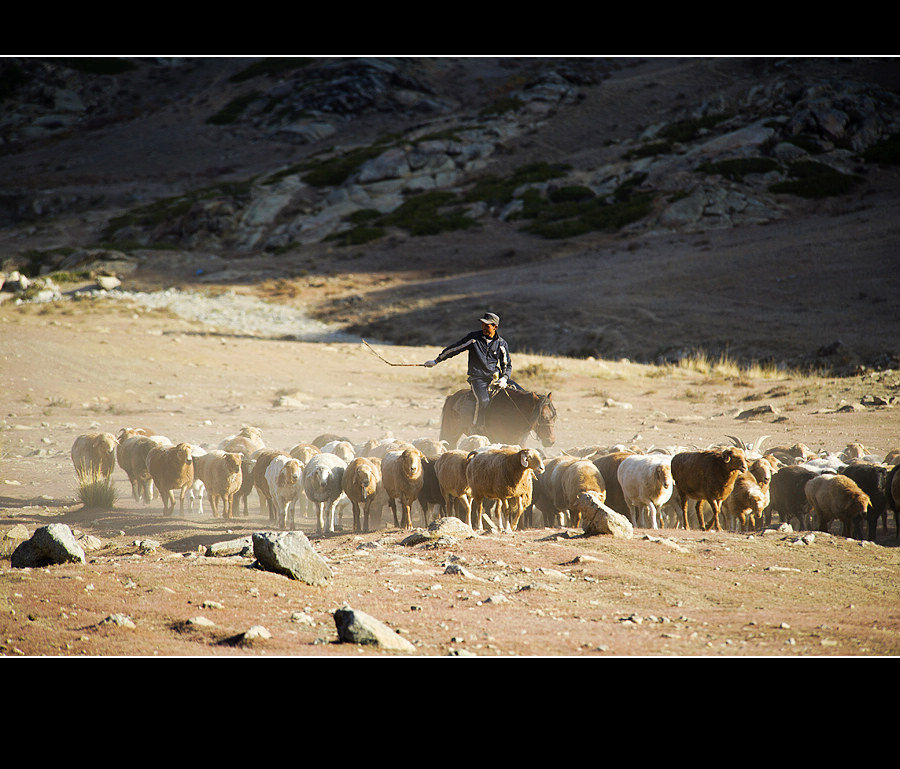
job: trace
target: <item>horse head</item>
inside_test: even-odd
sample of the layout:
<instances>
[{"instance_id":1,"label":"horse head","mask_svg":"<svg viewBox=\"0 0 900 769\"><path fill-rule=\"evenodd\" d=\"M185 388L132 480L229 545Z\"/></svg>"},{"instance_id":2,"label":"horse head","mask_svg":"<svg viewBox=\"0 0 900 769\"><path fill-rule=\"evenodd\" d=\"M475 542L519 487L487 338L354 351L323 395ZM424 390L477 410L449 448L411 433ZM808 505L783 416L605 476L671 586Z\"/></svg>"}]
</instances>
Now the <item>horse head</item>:
<instances>
[{"instance_id":1,"label":"horse head","mask_svg":"<svg viewBox=\"0 0 900 769\"><path fill-rule=\"evenodd\" d=\"M536 396L537 400L536 409L537 416L533 428L535 434L542 443L545 448L554 445L555 441L555 424L557 417L557 412L552 400L552 393L549 393L545 396Z\"/></svg>"}]
</instances>

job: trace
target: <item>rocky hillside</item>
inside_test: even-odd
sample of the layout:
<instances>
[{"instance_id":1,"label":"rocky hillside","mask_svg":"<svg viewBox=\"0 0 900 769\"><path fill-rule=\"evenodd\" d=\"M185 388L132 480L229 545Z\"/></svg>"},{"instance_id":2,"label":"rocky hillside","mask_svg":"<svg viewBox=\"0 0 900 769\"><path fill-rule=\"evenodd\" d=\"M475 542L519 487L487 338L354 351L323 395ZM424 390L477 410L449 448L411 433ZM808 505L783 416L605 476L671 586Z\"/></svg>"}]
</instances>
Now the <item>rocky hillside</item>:
<instances>
[{"instance_id":1,"label":"rocky hillside","mask_svg":"<svg viewBox=\"0 0 900 769\"><path fill-rule=\"evenodd\" d=\"M0 59L1 267L33 276L114 271L129 286L231 287L277 297L351 333L402 343L442 346L464 333L487 307L499 313L512 348L569 355L669 360L701 350L718 355L843 371L898 366L900 323L892 309L898 288L896 215L900 69L892 59L609 59L596 58L246 59Z\"/></svg>"}]
</instances>

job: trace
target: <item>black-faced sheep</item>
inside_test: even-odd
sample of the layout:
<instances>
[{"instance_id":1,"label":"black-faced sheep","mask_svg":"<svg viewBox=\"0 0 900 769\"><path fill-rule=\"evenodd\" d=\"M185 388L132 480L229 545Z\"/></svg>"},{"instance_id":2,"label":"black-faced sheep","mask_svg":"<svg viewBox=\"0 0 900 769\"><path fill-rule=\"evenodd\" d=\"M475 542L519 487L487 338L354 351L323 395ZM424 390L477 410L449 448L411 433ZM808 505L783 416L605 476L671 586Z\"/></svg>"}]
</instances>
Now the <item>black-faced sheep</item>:
<instances>
[{"instance_id":1,"label":"black-faced sheep","mask_svg":"<svg viewBox=\"0 0 900 769\"><path fill-rule=\"evenodd\" d=\"M180 493L180 513L184 515L184 501L188 488L193 484L194 476L192 446L183 442L173 446L154 446L147 455L147 468L163 502L165 516L174 514L175 500L175 491Z\"/></svg>"},{"instance_id":2,"label":"black-faced sheep","mask_svg":"<svg viewBox=\"0 0 900 769\"><path fill-rule=\"evenodd\" d=\"M849 465L840 472L852 479L869 497L871 504L867 517L867 539L875 541L879 517L883 519L883 525L887 530L887 505L886 482L889 469L887 465L862 462Z\"/></svg>"},{"instance_id":3,"label":"black-faced sheep","mask_svg":"<svg viewBox=\"0 0 900 769\"><path fill-rule=\"evenodd\" d=\"M842 522L842 536L847 537L862 538L862 521L866 519L871 503L869 498L851 478L840 474L823 474L812 479L805 485L805 493L811 509L818 517L819 531L828 532L831 521L837 518Z\"/></svg>"},{"instance_id":4,"label":"black-faced sheep","mask_svg":"<svg viewBox=\"0 0 900 769\"><path fill-rule=\"evenodd\" d=\"M411 515L412 504L418 497L424 483L423 461L424 456L416 447L411 446L401 451L391 451L385 454L382 460L382 477L390 508L394 516L395 524L407 529L412 528ZM397 519L396 505L399 500L402 512L401 521Z\"/></svg>"},{"instance_id":5,"label":"black-faced sheep","mask_svg":"<svg viewBox=\"0 0 900 769\"><path fill-rule=\"evenodd\" d=\"M364 457L356 457L348 463L342 477L342 490L351 503L353 518L353 530L357 532L370 530L370 516L373 506L377 504L380 489L383 495L380 461L376 458Z\"/></svg>"},{"instance_id":6,"label":"black-faced sheep","mask_svg":"<svg viewBox=\"0 0 900 769\"><path fill-rule=\"evenodd\" d=\"M79 435L75 440L71 449L71 456L77 476L81 479L90 479L110 478L116 465L116 451L119 443L114 435L105 433L90 433Z\"/></svg>"},{"instance_id":7,"label":"black-faced sheep","mask_svg":"<svg viewBox=\"0 0 900 769\"><path fill-rule=\"evenodd\" d=\"M296 504L300 497L303 486L304 467L299 460L286 454L281 454L271 459L266 468L265 476L269 489L269 495L275 511L276 525L280 528L295 529L295 510Z\"/></svg>"},{"instance_id":8,"label":"black-faced sheep","mask_svg":"<svg viewBox=\"0 0 900 769\"><path fill-rule=\"evenodd\" d=\"M202 454L194 453L194 478L203 482L214 517L218 517L218 507L221 502L223 519L233 519L234 498L243 484L242 467L243 456L238 453L219 450L212 450Z\"/></svg>"},{"instance_id":9,"label":"black-faced sheep","mask_svg":"<svg viewBox=\"0 0 900 769\"><path fill-rule=\"evenodd\" d=\"M674 489L670 456L662 454L625 456L618 465L617 479L625 501L630 510L633 526L645 528L649 524L653 529L657 529L661 523L659 512L671 497Z\"/></svg>"},{"instance_id":10,"label":"black-faced sheep","mask_svg":"<svg viewBox=\"0 0 900 769\"><path fill-rule=\"evenodd\" d=\"M544 461L534 449L526 448L505 447L501 448L488 448L470 453L466 473L472 496L472 508L477 525L480 529L483 503L485 499L497 500L501 527L509 531L515 530L522 514L527 500L531 500L533 476L544 472Z\"/></svg>"},{"instance_id":11,"label":"black-faced sheep","mask_svg":"<svg viewBox=\"0 0 900 769\"><path fill-rule=\"evenodd\" d=\"M306 495L316 508L317 528L317 533L321 534L326 527L329 533L333 533L335 529L334 521L336 504L338 499L343 493L342 488L343 475L346 469L346 462L335 454L321 453L312 457L304 470L303 477L303 488Z\"/></svg>"},{"instance_id":12,"label":"black-faced sheep","mask_svg":"<svg viewBox=\"0 0 900 769\"><path fill-rule=\"evenodd\" d=\"M681 507L683 527L688 530L688 506L690 498L696 500L698 520L702 529L714 528L718 531L722 530L720 521L721 505L730 493L738 476L747 470L747 462L743 451L739 448L726 448L702 451L680 452L674 455L671 460L672 474ZM713 517L708 525L703 522L702 501L707 501L713 511Z\"/></svg>"}]
</instances>

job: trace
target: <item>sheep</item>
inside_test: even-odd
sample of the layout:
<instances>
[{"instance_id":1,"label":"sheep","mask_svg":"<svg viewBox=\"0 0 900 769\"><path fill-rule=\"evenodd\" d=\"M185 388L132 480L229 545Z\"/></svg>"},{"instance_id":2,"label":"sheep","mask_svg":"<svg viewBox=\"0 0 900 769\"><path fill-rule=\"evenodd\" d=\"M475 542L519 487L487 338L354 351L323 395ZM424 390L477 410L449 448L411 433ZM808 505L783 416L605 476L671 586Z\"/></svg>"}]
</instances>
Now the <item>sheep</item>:
<instances>
[{"instance_id":1,"label":"sheep","mask_svg":"<svg viewBox=\"0 0 900 769\"><path fill-rule=\"evenodd\" d=\"M558 469L557 479L554 483L555 501L558 510L567 510L570 516L570 526L581 527L582 518L596 510L597 504L604 505L606 497L606 490L603 477L598 468L589 459L580 459L574 462L565 464Z\"/></svg>"},{"instance_id":2,"label":"sheep","mask_svg":"<svg viewBox=\"0 0 900 769\"><path fill-rule=\"evenodd\" d=\"M132 489L132 496L136 501L151 502L153 498L153 480L147 468L147 456L152 449L158 446L173 446L172 442L167 437L156 435L147 435L140 429L125 428L118 434L117 459L118 464L128 476Z\"/></svg>"},{"instance_id":3,"label":"sheep","mask_svg":"<svg viewBox=\"0 0 900 769\"><path fill-rule=\"evenodd\" d=\"M363 457L356 457L348 463L342 477L342 490L351 503L353 518L353 531L357 532L370 530L370 515L379 495L379 491L383 492L380 462L377 458ZM364 528L361 527L361 517L363 518Z\"/></svg>"},{"instance_id":4,"label":"sheep","mask_svg":"<svg viewBox=\"0 0 900 769\"><path fill-rule=\"evenodd\" d=\"M437 479L444 498L446 511L452 510L454 499L461 505L465 512L465 520L468 525L472 526L471 513L471 493L466 476L466 468L468 452L453 448L436 457L434 465Z\"/></svg>"},{"instance_id":5,"label":"sheep","mask_svg":"<svg viewBox=\"0 0 900 769\"><path fill-rule=\"evenodd\" d=\"M565 525L561 518L562 514L556 500L554 481L557 469L561 465L568 464L578 461L578 457L565 454L546 460L544 472L535 477L532 490L533 506L538 508L542 512L544 527Z\"/></svg>"},{"instance_id":6,"label":"sheep","mask_svg":"<svg viewBox=\"0 0 900 769\"><path fill-rule=\"evenodd\" d=\"M115 467L118 442L115 436L109 433L88 433L77 436L71 448L71 456L78 479L109 479Z\"/></svg>"},{"instance_id":7,"label":"sheep","mask_svg":"<svg viewBox=\"0 0 900 769\"><path fill-rule=\"evenodd\" d=\"M593 462L603 476L607 493L606 506L623 515L630 518L631 510L625 499L621 486L618 480L618 467L625 458L636 454L632 450L613 452L592 458Z\"/></svg>"},{"instance_id":8,"label":"sheep","mask_svg":"<svg viewBox=\"0 0 900 769\"><path fill-rule=\"evenodd\" d=\"M671 465L672 457L662 454L634 455L624 457L618 466L617 479L625 501L631 511L632 525L645 528L649 524L654 529L659 528L658 510L671 498L674 488Z\"/></svg>"},{"instance_id":9,"label":"sheep","mask_svg":"<svg viewBox=\"0 0 900 769\"><path fill-rule=\"evenodd\" d=\"M419 438L412 441L412 445L418 449L427 457L436 457L446 452L449 448L449 443L445 440L438 440L430 438Z\"/></svg>"},{"instance_id":10,"label":"sheep","mask_svg":"<svg viewBox=\"0 0 900 769\"><path fill-rule=\"evenodd\" d=\"M788 523L794 518L798 519L802 529L809 529L809 506L805 493L805 486L808 481L820 474L813 470L802 465L788 465L776 471L773 475L769 489L770 503L764 511L765 523L768 527L771 523L773 512L778 512L781 522Z\"/></svg>"},{"instance_id":11,"label":"sheep","mask_svg":"<svg viewBox=\"0 0 900 769\"><path fill-rule=\"evenodd\" d=\"M714 526L717 531L721 531L720 515L722 502L730 493L738 476L748 468L743 450L736 447L730 448L679 452L672 457L671 464L672 475L679 498L684 529L689 529L687 510L690 498L696 500L697 516L701 529L708 529ZM714 512L709 525L704 524L701 502L707 502Z\"/></svg>"},{"instance_id":12,"label":"sheep","mask_svg":"<svg viewBox=\"0 0 900 769\"><path fill-rule=\"evenodd\" d=\"M802 443L797 443L791 446L779 446L770 448L765 452L764 456L774 460L780 465L792 465L801 463L809 460L815 458L815 454L809 447Z\"/></svg>"},{"instance_id":13,"label":"sheep","mask_svg":"<svg viewBox=\"0 0 900 769\"><path fill-rule=\"evenodd\" d=\"M276 524L280 529L288 528L293 530L295 526L295 507L300 495L303 485L304 467L299 460L286 454L281 454L271 459L266 468L265 478L269 488L269 495L275 510Z\"/></svg>"},{"instance_id":14,"label":"sheep","mask_svg":"<svg viewBox=\"0 0 900 769\"><path fill-rule=\"evenodd\" d=\"M900 447L896 448L892 448L885 456L882 462L890 467L891 467L900 463Z\"/></svg>"},{"instance_id":15,"label":"sheep","mask_svg":"<svg viewBox=\"0 0 900 769\"><path fill-rule=\"evenodd\" d=\"M194 502L197 501L198 511L199 515L203 516L203 499L206 489L204 483L197 475L197 468L196 461L199 456L205 456L208 452L203 448L196 445L192 447L192 455L195 461L195 476L194 481L188 490L187 494L189 501L189 507L188 511L192 514L194 510Z\"/></svg>"},{"instance_id":16,"label":"sheep","mask_svg":"<svg viewBox=\"0 0 900 769\"><path fill-rule=\"evenodd\" d=\"M312 456L316 454L323 453L321 449L313 444L307 443L301 443L293 446L287 453L299 460L305 468ZM301 497L298 502L304 517L309 518L313 515L314 511L313 503L307 497L301 485Z\"/></svg>"},{"instance_id":17,"label":"sheep","mask_svg":"<svg viewBox=\"0 0 900 769\"><path fill-rule=\"evenodd\" d=\"M214 450L201 454L194 453L194 477L202 482L207 492L214 517L218 517L218 505L222 502L222 519L230 519L234 517L234 498L243 483L242 466L243 458L240 453L221 450Z\"/></svg>"},{"instance_id":18,"label":"sheep","mask_svg":"<svg viewBox=\"0 0 900 769\"><path fill-rule=\"evenodd\" d=\"M843 475L822 474L808 481L805 487L805 495L812 511L818 515L819 531L827 532L833 519L838 518L842 523L842 536L861 539L862 521L866 516L871 505L870 499L851 478Z\"/></svg>"},{"instance_id":19,"label":"sheep","mask_svg":"<svg viewBox=\"0 0 900 769\"><path fill-rule=\"evenodd\" d=\"M422 511L425 524L428 525L428 508L437 506L443 514L446 514L445 500L436 474L435 463L437 456L432 457L425 455L422 461L423 485L417 497L418 502Z\"/></svg>"},{"instance_id":20,"label":"sheep","mask_svg":"<svg viewBox=\"0 0 900 769\"><path fill-rule=\"evenodd\" d=\"M312 440L312 444L316 446L320 449L328 443L334 441L349 441L348 438L331 433L326 433L318 436Z\"/></svg>"},{"instance_id":21,"label":"sheep","mask_svg":"<svg viewBox=\"0 0 900 769\"><path fill-rule=\"evenodd\" d=\"M506 514L506 530L515 531L524 508L524 499L531 496L533 475L543 473L545 469L542 458L534 449L526 448L504 447L474 451L469 454L466 475L472 495L472 507L478 527L481 528L482 507L484 499L497 499L501 529L503 526L503 515Z\"/></svg>"},{"instance_id":22,"label":"sheep","mask_svg":"<svg viewBox=\"0 0 900 769\"><path fill-rule=\"evenodd\" d=\"M467 453L474 450L488 446L492 442L486 436L478 434L468 435L462 434L457 440L455 448L466 452Z\"/></svg>"},{"instance_id":23,"label":"sheep","mask_svg":"<svg viewBox=\"0 0 900 769\"><path fill-rule=\"evenodd\" d=\"M768 495L762 489L753 473L749 471L740 474L736 480L731 492L722 504L722 512L733 530L748 531L761 521L762 514L768 503Z\"/></svg>"},{"instance_id":24,"label":"sheep","mask_svg":"<svg viewBox=\"0 0 900 769\"><path fill-rule=\"evenodd\" d=\"M254 480L255 459L242 457L241 468L242 484L234 496L234 506L240 508L241 515L244 517L249 517L248 504L248 499L255 487Z\"/></svg>"},{"instance_id":25,"label":"sheep","mask_svg":"<svg viewBox=\"0 0 900 769\"><path fill-rule=\"evenodd\" d=\"M879 516L883 519L883 526L887 529L887 505L886 482L889 469L887 465L862 462L849 465L840 472L850 478L869 496L871 504L868 514L868 523L867 536L868 540L875 541Z\"/></svg>"},{"instance_id":26,"label":"sheep","mask_svg":"<svg viewBox=\"0 0 900 769\"><path fill-rule=\"evenodd\" d=\"M896 538L900 540L900 463L891 468L888 472L885 483L886 509L894 512L895 520Z\"/></svg>"},{"instance_id":27,"label":"sheep","mask_svg":"<svg viewBox=\"0 0 900 769\"><path fill-rule=\"evenodd\" d=\"M347 463L338 456L328 453L321 453L312 457L304 470L303 477L303 488L307 497L316 506L317 522L317 533L321 534L326 526L327 518L327 530L330 534L335 532L334 522L335 506L338 499L342 494L342 481Z\"/></svg>"},{"instance_id":28,"label":"sheep","mask_svg":"<svg viewBox=\"0 0 900 769\"><path fill-rule=\"evenodd\" d=\"M174 446L156 446L147 453L147 469L162 498L165 516L174 514L175 500L174 494L176 490L180 492L180 513L184 516L184 501L187 490L194 482L194 474L192 448L190 444L182 442Z\"/></svg>"},{"instance_id":29,"label":"sheep","mask_svg":"<svg viewBox=\"0 0 900 769\"><path fill-rule=\"evenodd\" d=\"M418 496L424 484L424 473L422 467L424 456L417 448L411 446L407 449L390 451L382 458L382 476L389 506L393 514L395 524L406 529L412 528L411 515L411 506ZM398 499L402 510L401 519L398 523L396 505Z\"/></svg>"},{"instance_id":30,"label":"sheep","mask_svg":"<svg viewBox=\"0 0 900 769\"><path fill-rule=\"evenodd\" d=\"M267 512L270 521L275 521L275 513L274 500L272 499L266 473L268 466L274 458L283 455L281 451L274 449L263 449L254 453L252 457L254 462L253 475L254 486L258 494L261 512Z\"/></svg>"},{"instance_id":31,"label":"sheep","mask_svg":"<svg viewBox=\"0 0 900 769\"><path fill-rule=\"evenodd\" d=\"M355 447L348 441L342 440L331 441L320 447L320 453L330 453L340 457L346 464L356 457Z\"/></svg>"},{"instance_id":32,"label":"sheep","mask_svg":"<svg viewBox=\"0 0 900 769\"><path fill-rule=\"evenodd\" d=\"M243 426L237 435L230 436L222 441L218 448L227 452L239 453L246 457L250 457L256 452L266 447L260 429L252 426Z\"/></svg>"}]
</instances>

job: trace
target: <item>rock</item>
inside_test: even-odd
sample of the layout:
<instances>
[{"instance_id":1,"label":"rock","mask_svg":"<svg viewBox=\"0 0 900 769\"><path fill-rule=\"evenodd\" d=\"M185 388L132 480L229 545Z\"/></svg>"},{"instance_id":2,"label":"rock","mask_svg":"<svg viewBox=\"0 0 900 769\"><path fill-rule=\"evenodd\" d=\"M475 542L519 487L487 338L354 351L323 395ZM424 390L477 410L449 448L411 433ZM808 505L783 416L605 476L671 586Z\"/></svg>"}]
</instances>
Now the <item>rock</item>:
<instances>
[{"instance_id":1,"label":"rock","mask_svg":"<svg viewBox=\"0 0 900 769\"><path fill-rule=\"evenodd\" d=\"M623 538L632 538L634 535L632 523L625 517L603 504L598 503L598 508L590 518L585 517L582 525L585 535L591 536L605 534Z\"/></svg>"},{"instance_id":2,"label":"rock","mask_svg":"<svg viewBox=\"0 0 900 769\"><path fill-rule=\"evenodd\" d=\"M108 291L116 289L121 286L121 280L114 276L110 275L97 275L96 280L97 284L100 289Z\"/></svg>"},{"instance_id":3,"label":"rock","mask_svg":"<svg viewBox=\"0 0 900 769\"><path fill-rule=\"evenodd\" d=\"M17 568L40 567L56 564L69 563L85 563L85 552L76 540L71 530L66 524L54 523L37 529L31 538L23 542L16 548L11 557L11 566Z\"/></svg>"},{"instance_id":4,"label":"rock","mask_svg":"<svg viewBox=\"0 0 900 769\"><path fill-rule=\"evenodd\" d=\"M775 416L779 413L772 405L761 405L760 406L740 412L736 418L743 420L770 414Z\"/></svg>"},{"instance_id":5,"label":"rock","mask_svg":"<svg viewBox=\"0 0 900 769\"><path fill-rule=\"evenodd\" d=\"M303 532L297 531L288 532L257 532L252 534L253 553L260 568L278 573L311 585L325 585L334 573L313 547Z\"/></svg>"},{"instance_id":6,"label":"rock","mask_svg":"<svg viewBox=\"0 0 900 769\"><path fill-rule=\"evenodd\" d=\"M355 610L347 606L334 612L334 618L340 642L374 645L386 650L406 652L415 652L415 646L378 620L359 610Z\"/></svg>"},{"instance_id":7,"label":"rock","mask_svg":"<svg viewBox=\"0 0 900 769\"><path fill-rule=\"evenodd\" d=\"M253 547L251 536L241 538L215 543L206 548L205 555L208 557L223 557L237 555L242 555L249 556Z\"/></svg>"},{"instance_id":8,"label":"rock","mask_svg":"<svg viewBox=\"0 0 900 769\"><path fill-rule=\"evenodd\" d=\"M132 619L127 615L120 613L115 613L108 616L98 624L103 625L114 625L131 629L134 629L136 626Z\"/></svg>"}]
</instances>

